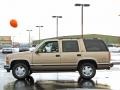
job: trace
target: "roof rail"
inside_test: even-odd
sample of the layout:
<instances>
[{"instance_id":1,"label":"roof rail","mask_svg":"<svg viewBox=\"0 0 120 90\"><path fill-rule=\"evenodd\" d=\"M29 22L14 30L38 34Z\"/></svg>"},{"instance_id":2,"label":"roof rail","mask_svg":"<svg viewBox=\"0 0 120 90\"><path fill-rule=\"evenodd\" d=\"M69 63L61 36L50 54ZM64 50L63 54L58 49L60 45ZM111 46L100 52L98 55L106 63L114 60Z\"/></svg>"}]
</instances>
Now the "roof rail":
<instances>
[{"instance_id":1,"label":"roof rail","mask_svg":"<svg viewBox=\"0 0 120 90\"><path fill-rule=\"evenodd\" d=\"M79 37L57 37L59 38L55 38L58 39L82 39Z\"/></svg>"}]
</instances>

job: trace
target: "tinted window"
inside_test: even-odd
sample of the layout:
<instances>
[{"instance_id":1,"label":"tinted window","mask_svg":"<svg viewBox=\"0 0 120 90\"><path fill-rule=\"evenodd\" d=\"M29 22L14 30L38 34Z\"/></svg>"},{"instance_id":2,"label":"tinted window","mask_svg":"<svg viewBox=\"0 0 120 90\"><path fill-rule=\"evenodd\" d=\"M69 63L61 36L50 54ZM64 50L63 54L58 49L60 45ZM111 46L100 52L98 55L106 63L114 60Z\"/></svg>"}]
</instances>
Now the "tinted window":
<instances>
[{"instance_id":1,"label":"tinted window","mask_svg":"<svg viewBox=\"0 0 120 90\"><path fill-rule=\"evenodd\" d=\"M84 40L85 47L87 51L108 51L107 47L103 41L101 40L95 40L97 39L93 40L88 40L90 39L86 40L88 39Z\"/></svg>"},{"instance_id":2,"label":"tinted window","mask_svg":"<svg viewBox=\"0 0 120 90\"><path fill-rule=\"evenodd\" d=\"M74 40L70 41L62 41L62 46L63 52L78 52L79 50L78 46L78 42L76 41L72 41Z\"/></svg>"}]
</instances>

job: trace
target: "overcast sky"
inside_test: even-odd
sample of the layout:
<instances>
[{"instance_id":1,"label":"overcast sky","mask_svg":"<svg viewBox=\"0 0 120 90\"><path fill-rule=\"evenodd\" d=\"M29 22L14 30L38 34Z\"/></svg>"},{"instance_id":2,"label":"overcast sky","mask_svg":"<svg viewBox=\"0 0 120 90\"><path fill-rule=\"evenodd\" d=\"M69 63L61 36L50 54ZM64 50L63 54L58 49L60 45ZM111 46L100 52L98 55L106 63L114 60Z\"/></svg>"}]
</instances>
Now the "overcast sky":
<instances>
[{"instance_id":1,"label":"overcast sky","mask_svg":"<svg viewBox=\"0 0 120 90\"><path fill-rule=\"evenodd\" d=\"M28 41L28 32L25 30L32 30L31 35L31 40L34 40L39 39L38 33L39 29L36 27L34 26L38 25L42 25L45 27L41 28L41 36L42 40L44 38L55 37L56 35L56 19L54 18L51 17L55 15L60 15L64 18L60 18L59 21L59 36L73 35L77 35L81 34L81 7L75 7L74 4L79 3L85 3L90 4L90 7L84 7L84 34L102 34L107 35L120 36L120 16L118 16L120 13L120 0L0 0L0 36L15 36L14 39L16 41L23 42ZM18 22L18 27L16 28L11 27L9 23L9 21L12 19L16 19Z\"/></svg>"}]
</instances>

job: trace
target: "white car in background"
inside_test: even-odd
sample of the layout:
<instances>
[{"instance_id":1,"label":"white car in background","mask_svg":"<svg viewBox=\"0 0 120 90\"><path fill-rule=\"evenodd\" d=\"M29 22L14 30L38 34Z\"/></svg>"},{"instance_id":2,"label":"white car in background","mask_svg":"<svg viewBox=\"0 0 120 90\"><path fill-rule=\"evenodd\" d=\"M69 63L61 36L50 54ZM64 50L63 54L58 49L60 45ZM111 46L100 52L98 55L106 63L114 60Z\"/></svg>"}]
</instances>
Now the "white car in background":
<instances>
[{"instance_id":1,"label":"white car in background","mask_svg":"<svg viewBox=\"0 0 120 90\"><path fill-rule=\"evenodd\" d=\"M4 45L2 49L2 53L12 53L12 45Z\"/></svg>"},{"instance_id":2,"label":"white car in background","mask_svg":"<svg viewBox=\"0 0 120 90\"><path fill-rule=\"evenodd\" d=\"M119 53L120 51L120 47L115 45L108 45L108 48L110 52Z\"/></svg>"}]
</instances>

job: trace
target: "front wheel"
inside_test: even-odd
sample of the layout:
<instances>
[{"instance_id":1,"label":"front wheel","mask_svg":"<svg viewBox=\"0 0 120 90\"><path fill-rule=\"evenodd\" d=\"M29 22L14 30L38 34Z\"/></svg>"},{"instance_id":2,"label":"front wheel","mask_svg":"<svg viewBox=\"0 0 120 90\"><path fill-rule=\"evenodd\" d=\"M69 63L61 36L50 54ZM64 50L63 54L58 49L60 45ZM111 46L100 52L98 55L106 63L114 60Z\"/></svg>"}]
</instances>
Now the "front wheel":
<instances>
[{"instance_id":1,"label":"front wheel","mask_svg":"<svg viewBox=\"0 0 120 90\"><path fill-rule=\"evenodd\" d=\"M96 73L96 69L94 65L91 63L83 63L83 65L82 63L80 67L79 65L79 69L80 77L84 79L90 79L94 77Z\"/></svg>"},{"instance_id":2,"label":"front wheel","mask_svg":"<svg viewBox=\"0 0 120 90\"><path fill-rule=\"evenodd\" d=\"M29 70L27 66L28 65L26 65L22 63L18 63L14 65L12 69L13 76L17 79L25 79L29 74Z\"/></svg>"}]
</instances>

